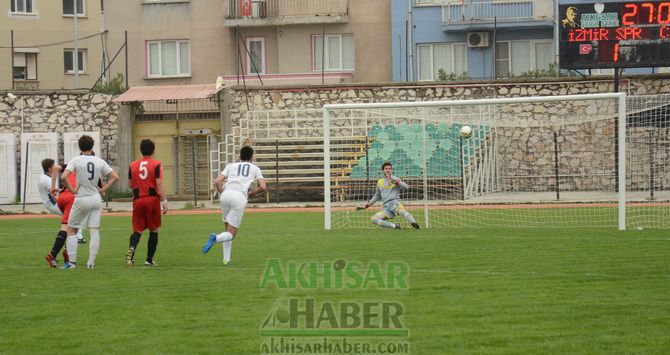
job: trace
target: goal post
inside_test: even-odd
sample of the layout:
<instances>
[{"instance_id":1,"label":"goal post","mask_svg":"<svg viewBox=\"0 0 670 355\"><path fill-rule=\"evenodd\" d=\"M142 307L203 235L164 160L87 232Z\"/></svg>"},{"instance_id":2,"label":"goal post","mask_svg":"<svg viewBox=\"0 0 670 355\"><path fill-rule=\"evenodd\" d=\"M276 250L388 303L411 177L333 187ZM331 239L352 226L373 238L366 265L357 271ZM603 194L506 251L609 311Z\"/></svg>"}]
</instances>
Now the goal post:
<instances>
[{"instance_id":1,"label":"goal post","mask_svg":"<svg viewBox=\"0 0 670 355\"><path fill-rule=\"evenodd\" d=\"M389 161L394 165L394 174L407 181L412 188L401 193L401 199L415 219L427 227L446 228L456 226L548 226L553 227L590 226L626 229L627 152L626 97L624 93L595 94L442 101L351 104L327 104L323 108L324 162L324 229L351 228L377 228L368 221L381 207L380 203L365 211L357 211L355 207L365 203L372 195L379 175L380 162ZM468 124L474 128L473 138L459 138L457 129Z\"/></svg>"}]
</instances>

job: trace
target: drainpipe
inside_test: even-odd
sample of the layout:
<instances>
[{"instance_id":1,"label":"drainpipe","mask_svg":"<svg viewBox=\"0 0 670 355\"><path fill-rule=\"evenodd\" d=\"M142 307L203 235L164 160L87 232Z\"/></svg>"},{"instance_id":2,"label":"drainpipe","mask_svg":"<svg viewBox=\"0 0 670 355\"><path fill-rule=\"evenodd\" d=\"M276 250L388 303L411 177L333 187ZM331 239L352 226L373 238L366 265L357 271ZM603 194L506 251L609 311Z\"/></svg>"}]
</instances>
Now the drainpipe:
<instances>
[{"instance_id":1,"label":"drainpipe","mask_svg":"<svg viewBox=\"0 0 670 355\"><path fill-rule=\"evenodd\" d=\"M413 66L414 61L413 60L413 31L412 10L413 12L412 5L412 0L408 0L408 24L407 47L409 59L408 64L408 81L414 81Z\"/></svg>"},{"instance_id":2,"label":"drainpipe","mask_svg":"<svg viewBox=\"0 0 670 355\"><path fill-rule=\"evenodd\" d=\"M78 54L78 15L77 0L73 0L73 18L74 40L73 58L74 80L74 89L79 89L79 73L78 69L79 65Z\"/></svg>"},{"instance_id":3,"label":"drainpipe","mask_svg":"<svg viewBox=\"0 0 670 355\"><path fill-rule=\"evenodd\" d=\"M560 41L559 34L559 0L554 0L554 31L555 53L556 74L556 78L560 76L560 68L559 61L560 63L559 48L559 39Z\"/></svg>"}]
</instances>

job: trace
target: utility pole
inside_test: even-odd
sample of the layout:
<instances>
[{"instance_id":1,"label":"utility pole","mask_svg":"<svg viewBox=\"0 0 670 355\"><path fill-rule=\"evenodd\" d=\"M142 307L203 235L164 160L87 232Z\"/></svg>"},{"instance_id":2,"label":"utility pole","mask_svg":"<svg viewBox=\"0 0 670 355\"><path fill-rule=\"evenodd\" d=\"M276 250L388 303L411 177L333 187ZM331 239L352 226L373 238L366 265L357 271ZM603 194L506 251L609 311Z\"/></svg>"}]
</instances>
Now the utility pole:
<instances>
[{"instance_id":1,"label":"utility pole","mask_svg":"<svg viewBox=\"0 0 670 355\"><path fill-rule=\"evenodd\" d=\"M414 71L413 66L414 62L413 53L413 27L412 0L408 0L408 23L407 48L409 60L408 65L408 78L410 82L414 81Z\"/></svg>"},{"instance_id":2,"label":"utility pole","mask_svg":"<svg viewBox=\"0 0 670 355\"><path fill-rule=\"evenodd\" d=\"M77 16L78 18L77 11L78 13L77 4L77 0L73 0L73 12L74 34L74 41L73 58L74 80L75 78L74 89L79 89L79 74L78 51L78 27Z\"/></svg>"}]
</instances>

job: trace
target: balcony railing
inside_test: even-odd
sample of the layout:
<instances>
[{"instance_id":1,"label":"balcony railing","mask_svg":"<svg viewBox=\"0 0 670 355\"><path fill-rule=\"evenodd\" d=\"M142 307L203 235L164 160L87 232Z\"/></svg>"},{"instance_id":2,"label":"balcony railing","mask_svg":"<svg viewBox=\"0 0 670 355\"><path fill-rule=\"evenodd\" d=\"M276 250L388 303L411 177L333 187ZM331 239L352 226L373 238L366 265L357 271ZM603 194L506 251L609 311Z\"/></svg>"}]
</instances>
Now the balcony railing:
<instances>
[{"instance_id":1,"label":"balcony railing","mask_svg":"<svg viewBox=\"0 0 670 355\"><path fill-rule=\"evenodd\" d=\"M342 16L348 14L348 0L228 0L228 9L225 18L229 20L244 19L255 19L285 17L308 17L331 16Z\"/></svg>"},{"instance_id":2,"label":"balcony railing","mask_svg":"<svg viewBox=\"0 0 670 355\"><path fill-rule=\"evenodd\" d=\"M495 18L497 22L547 21L552 19L553 14L552 1L544 0L486 0L480 1L465 0L442 5L442 21L444 25L453 25L476 22L493 22Z\"/></svg>"}]
</instances>

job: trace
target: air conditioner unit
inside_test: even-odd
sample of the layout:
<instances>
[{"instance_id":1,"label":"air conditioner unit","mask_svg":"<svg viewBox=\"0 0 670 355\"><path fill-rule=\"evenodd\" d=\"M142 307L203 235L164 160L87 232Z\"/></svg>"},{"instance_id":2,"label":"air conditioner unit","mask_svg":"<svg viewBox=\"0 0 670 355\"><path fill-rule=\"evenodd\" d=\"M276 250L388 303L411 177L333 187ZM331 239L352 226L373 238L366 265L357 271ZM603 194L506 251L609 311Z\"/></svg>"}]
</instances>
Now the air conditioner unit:
<instances>
[{"instance_id":1,"label":"air conditioner unit","mask_svg":"<svg viewBox=\"0 0 670 355\"><path fill-rule=\"evenodd\" d=\"M468 47L473 48L483 48L489 46L489 32L468 32L467 35L467 43Z\"/></svg>"}]
</instances>

